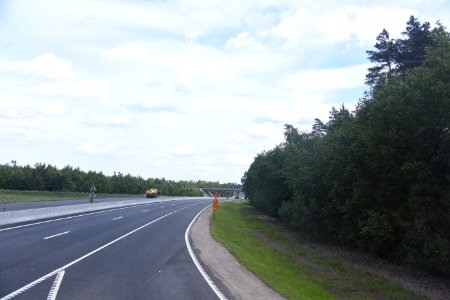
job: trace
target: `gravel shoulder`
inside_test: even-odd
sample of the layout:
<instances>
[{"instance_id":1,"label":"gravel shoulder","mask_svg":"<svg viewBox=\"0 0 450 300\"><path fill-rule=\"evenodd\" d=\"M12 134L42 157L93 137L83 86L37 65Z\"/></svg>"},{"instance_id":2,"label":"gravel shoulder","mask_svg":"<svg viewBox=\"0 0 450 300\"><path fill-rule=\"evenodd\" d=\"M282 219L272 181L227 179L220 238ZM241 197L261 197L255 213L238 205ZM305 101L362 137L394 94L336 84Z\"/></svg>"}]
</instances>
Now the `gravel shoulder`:
<instances>
[{"instance_id":1,"label":"gravel shoulder","mask_svg":"<svg viewBox=\"0 0 450 300\"><path fill-rule=\"evenodd\" d=\"M215 241L211 236L210 231L210 224L211 208L207 208L196 220L190 230L190 237L194 248L199 255L198 259L221 281L231 294L232 299L286 299L268 287L258 278L237 262L235 258L220 244Z\"/></svg>"}]
</instances>

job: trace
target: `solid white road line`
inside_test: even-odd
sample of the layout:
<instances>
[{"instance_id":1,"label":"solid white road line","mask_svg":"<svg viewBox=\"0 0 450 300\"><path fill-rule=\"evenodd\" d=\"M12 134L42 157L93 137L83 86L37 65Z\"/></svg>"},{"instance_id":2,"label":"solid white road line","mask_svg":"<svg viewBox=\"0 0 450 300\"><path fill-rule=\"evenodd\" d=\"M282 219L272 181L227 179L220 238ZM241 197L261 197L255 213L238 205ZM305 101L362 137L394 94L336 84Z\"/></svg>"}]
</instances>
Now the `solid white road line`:
<instances>
[{"instance_id":1,"label":"solid white road line","mask_svg":"<svg viewBox=\"0 0 450 300\"><path fill-rule=\"evenodd\" d=\"M118 220L124 217L122 216L118 217L112 219L114 220Z\"/></svg>"},{"instance_id":2,"label":"solid white road line","mask_svg":"<svg viewBox=\"0 0 450 300\"><path fill-rule=\"evenodd\" d=\"M199 262L194 253L191 246L189 239L189 232L191 227L200 214L211 205L208 205L199 212L194 218L191 222L186 230L185 235L185 241L191 258L199 271L205 280L218 297L221 300L228 300L225 296L214 283L205 271Z\"/></svg>"},{"instance_id":3,"label":"solid white road line","mask_svg":"<svg viewBox=\"0 0 450 300\"><path fill-rule=\"evenodd\" d=\"M92 255L113 244L138 231L158 221L184 209L190 206L184 207L166 214L137 228L102 246L67 264L39 278L34 281L11 293L1 298L0 300L8 300L24 292L43 281L49 278L63 270L64 270Z\"/></svg>"},{"instance_id":4,"label":"solid white road line","mask_svg":"<svg viewBox=\"0 0 450 300\"><path fill-rule=\"evenodd\" d=\"M47 300L55 300L61 283L65 273L65 270L61 270L61 271L57 273L55 280L50 290Z\"/></svg>"},{"instance_id":5,"label":"solid white road line","mask_svg":"<svg viewBox=\"0 0 450 300\"><path fill-rule=\"evenodd\" d=\"M43 238L45 240L53 238L59 236L69 233L70 233L70 231L66 231L66 232L59 233L54 235Z\"/></svg>"}]
</instances>

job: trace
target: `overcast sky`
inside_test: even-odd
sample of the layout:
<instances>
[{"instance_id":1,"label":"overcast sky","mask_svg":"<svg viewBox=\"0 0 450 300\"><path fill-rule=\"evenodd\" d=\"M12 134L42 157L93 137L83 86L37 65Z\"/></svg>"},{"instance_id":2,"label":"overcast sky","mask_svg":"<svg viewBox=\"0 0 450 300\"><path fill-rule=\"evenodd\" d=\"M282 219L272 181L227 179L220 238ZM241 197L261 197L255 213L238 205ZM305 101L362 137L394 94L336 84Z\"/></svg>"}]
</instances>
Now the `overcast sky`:
<instances>
[{"instance_id":1,"label":"overcast sky","mask_svg":"<svg viewBox=\"0 0 450 300\"><path fill-rule=\"evenodd\" d=\"M207 180L225 182L238 182L257 154L270 149L283 141L284 124L289 123L303 130L310 130L316 116L326 122L332 106L338 107L343 103L352 111L366 88L364 81L368 66L366 50L372 49L377 35L385 27L394 39L400 37L411 14L432 24L439 20L447 27L450 23L450 0L355 0L351 1L299 0L267 0L90 1L1 0L0 5L0 164L16 160L19 165L42 163L55 165L60 168L69 165L110 175L117 171L147 178L154 177L178 180Z\"/></svg>"}]
</instances>

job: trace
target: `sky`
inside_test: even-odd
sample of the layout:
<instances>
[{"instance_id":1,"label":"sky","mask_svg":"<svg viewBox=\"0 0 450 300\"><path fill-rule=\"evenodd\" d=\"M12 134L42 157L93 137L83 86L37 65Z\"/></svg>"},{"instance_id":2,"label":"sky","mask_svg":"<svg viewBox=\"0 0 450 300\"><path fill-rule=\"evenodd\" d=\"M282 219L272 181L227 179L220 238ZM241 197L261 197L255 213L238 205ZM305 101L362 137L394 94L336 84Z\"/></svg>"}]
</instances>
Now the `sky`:
<instances>
[{"instance_id":1,"label":"sky","mask_svg":"<svg viewBox=\"0 0 450 300\"><path fill-rule=\"evenodd\" d=\"M310 131L316 117L327 122L330 110L343 104L352 111L368 86L363 85L369 64L365 50L372 50L378 34L385 28L392 38L400 38L411 15L434 25L438 19L445 26L450 26L450 0L360 0L338 1L312 0L182 0L175 1L111 0L64 1L39 0L0 0L0 165L14 160L20 165L44 163L62 168L67 165L111 175L115 172L148 178L164 178L174 180L201 180L239 183L244 173L258 154L283 142L284 124L290 124L302 131Z\"/></svg>"}]
</instances>

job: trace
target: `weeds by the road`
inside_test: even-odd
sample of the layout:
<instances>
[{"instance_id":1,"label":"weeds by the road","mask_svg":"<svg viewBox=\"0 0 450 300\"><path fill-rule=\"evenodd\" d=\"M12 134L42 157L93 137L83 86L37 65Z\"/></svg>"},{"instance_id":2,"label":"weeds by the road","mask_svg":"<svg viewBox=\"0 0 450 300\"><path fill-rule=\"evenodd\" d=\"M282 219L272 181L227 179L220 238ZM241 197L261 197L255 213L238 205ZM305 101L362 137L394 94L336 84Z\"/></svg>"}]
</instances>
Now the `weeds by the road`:
<instances>
[{"instance_id":1,"label":"weeds by the road","mask_svg":"<svg viewBox=\"0 0 450 300\"><path fill-rule=\"evenodd\" d=\"M89 199L89 193L65 192L32 191L5 190L0 190L0 203L24 202L41 201L66 200ZM113 194L100 194L102 193L96 195L97 198L120 198L139 197L143 197L143 195L135 195Z\"/></svg>"},{"instance_id":2,"label":"weeds by the road","mask_svg":"<svg viewBox=\"0 0 450 300\"><path fill-rule=\"evenodd\" d=\"M306 247L302 247L300 243L287 238L284 231L279 224L262 220L249 204L245 201L221 203L220 209L216 213L216 219L211 222L211 228L212 236L226 247L237 259L241 264L254 273L269 286L289 299L425 299L423 295L418 295L395 284L364 271L347 266L335 259L319 255Z\"/></svg>"}]
</instances>

